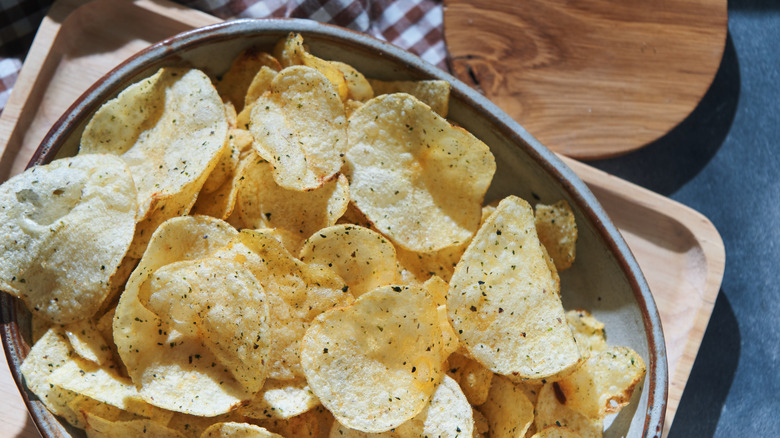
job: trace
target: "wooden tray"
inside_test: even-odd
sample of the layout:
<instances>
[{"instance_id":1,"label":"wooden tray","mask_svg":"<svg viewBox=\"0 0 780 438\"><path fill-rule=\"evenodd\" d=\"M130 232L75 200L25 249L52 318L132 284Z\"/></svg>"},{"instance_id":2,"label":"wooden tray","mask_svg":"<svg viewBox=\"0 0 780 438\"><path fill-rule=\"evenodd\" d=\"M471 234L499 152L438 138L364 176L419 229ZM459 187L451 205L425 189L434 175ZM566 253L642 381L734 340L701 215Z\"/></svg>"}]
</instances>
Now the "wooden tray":
<instances>
[{"instance_id":1,"label":"wooden tray","mask_svg":"<svg viewBox=\"0 0 780 438\"><path fill-rule=\"evenodd\" d=\"M40 141L54 122L88 86L130 55L154 42L188 29L219 22L215 17L160 0L93 0L58 0L42 23L7 105L0 119L0 181L22 171ZM563 158L590 187L627 240L647 278L660 312L666 338L670 377L666 431L670 426L711 314L723 275L725 256L722 240L710 221L697 212L678 203L576 161ZM17 438L37 437L38 433L30 420L5 361L0 362L0 429Z\"/></svg>"}]
</instances>

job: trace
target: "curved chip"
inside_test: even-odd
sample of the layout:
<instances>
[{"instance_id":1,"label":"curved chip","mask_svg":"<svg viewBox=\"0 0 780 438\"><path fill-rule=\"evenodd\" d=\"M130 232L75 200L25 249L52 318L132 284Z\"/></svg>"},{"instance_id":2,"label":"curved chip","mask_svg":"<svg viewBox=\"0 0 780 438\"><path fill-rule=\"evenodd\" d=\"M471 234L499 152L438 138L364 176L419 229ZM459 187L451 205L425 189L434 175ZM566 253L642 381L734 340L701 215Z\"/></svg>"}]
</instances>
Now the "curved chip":
<instances>
[{"instance_id":1,"label":"curved chip","mask_svg":"<svg viewBox=\"0 0 780 438\"><path fill-rule=\"evenodd\" d=\"M495 372L518 380L531 379L548 379L565 374L581 363L580 351L565 318L564 310L535 232L533 214L530 205L520 198L510 196L500 202L496 210L480 229L458 264L453 275L447 300L447 307L456 333L473 358Z\"/></svg>"},{"instance_id":2,"label":"curved chip","mask_svg":"<svg viewBox=\"0 0 780 438\"><path fill-rule=\"evenodd\" d=\"M493 380L486 401L477 408L488 420L491 438L512 438L525 436L526 432L533 423L534 417L534 407L525 394L522 388L503 376L496 376Z\"/></svg>"},{"instance_id":3,"label":"curved chip","mask_svg":"<svg viewBox=\"0 0 780 438\"><path fill-rule=\"evenodd\" d=\"M574 214L570 206L564 199L552 205L536 204L535 209L535 222L540 241L545 246L553 260L558 271L562 271L570 267L574 263L576 252L576 244L578 233Z\"/></svg>"},{"instance_id":4,"label":"curved chip","mask_svg":"<svg viewBox=\"0 0 780 438\"><path fill-rule=\"evenodd\" d=\"M610 347L605 350L595 353L580 367L570 375L556 382L567 407L581 413L591 419L599 418L603 419L607 414L618 412L628 403L635 388L643 380L646 370L645 363L635 351L627 347Z\"/></svg>"},{"instance_id":5,"label":"curved chip","mask_svg":"<svg viewBox=\"0 0 780 438\"><path fill-rule=\"evenodd\" d=\"M591 419L564 404L565 399L558 386L558 382L550 382L543 385L539 393L535 409L534 423L538 431L541 431L551 426L560 426L565 427L573 431L583 438L602 438L604 425L602 418Z\"/></svg>"},{"instance_id":6,"label":"curved chip","mask_svg":"<svg viewBox=\"0 0 780 438\"><path fill-rule=\"evenodd\" d=\"M426 105L410 95L400 93L380 96L367 102L351 116L348 131L350 148L346 156L346 172L350 182L350 193L356 205L380 231L400 246L408 250L426 253L467 242L477 230L480 222L482 200L495 171L495 160L487 145L466 131L451 125Z\"/></svg>"},{"instance_id":7,"label":"curved chip","mask_svg":"<svg viewBox=\"0 0 780 438\"><path fill-rule=\"evenodd\" d=\"M494 374L478 362L460 353L454 353L448 358L447 373L459 384L470 403L476 406L483 404L487 400Z\"/></svg>"},{"instance_id":8,"label":"curved chip","mask_svg":"<svg viewBox=\"0 0 780 438\"><path fill-rule=\"evenodd\" d=\"M323 74L328 80L342 101L345 101L349 95L349 86L341 69L331 61L325 60L312 55L304 44L304 40L300 34L290 33L285 41L281 39L273 51L284 67L288 67L298 65L303 65L317 70Z\"/></svg>"},{"instance_id":9,"label":"curved chip","mask_svg":"<svg viewBox=\"0 0 780 438\"><path fill-rule=\"evenodd\" d=\"M316 231L335 224L338 218L342 216L346 210L349 202L349 191L347 179L342 174L314 190L304 192L287 189L278 185L274 180L272 165L256 156L243 165L238 184L236 202L236 211L239 219L245 227L254 229L267 228L275 228L282 233L285 245L291 253L297 254L305 240Z\"/></svg>"},{"instance_id":10,"label":"curved chip","mask_svg":"<svg viewBox=\"0 0 780 438\"><path fill-rule=\"evenodd\" d=\"M346 121L344 107L327 78L317 70L304 66L293 66L284 69L275 76L271 84L271 90L258 98L252 108L249 129L255 140L253 145L257 153L274 165L274 178L279 185L288 189L302 191L315 189L336 176L342 166L347 146Z\"/></svg>"},{"instance_id":11,"label":"curved chip","mask_svg":"<svg viewBox=\"0 0 780 438\"><path fill-rule=\"evenodd\" d=\"M130 255L139 258L156 227L167 219L188 213L207 177L216 164L226 144L228 124L225 110L219 95L207 75L197 69L162 68L155 74L128 87L115 98L101 106L86 126L81 138L79 154L108 153L120 156L129 165L138 193L137 229Z\"/></svg>"},{"instance_id":12,"label":"curved chip","mask_svg":"<svg viewBox=\"0 0 780 438\"><path fill-rule=\"evenodd\" d=\"M369 79L368 81L376 96L387 94L399 93L406 93L412 95L429 106L438 114L443 117L447 117L448 113L450 92L451 85L447 82L442 80L397 81L385 81L373 79Z\"/></svg>"},{"instance_id":13,"label":"curved chip","mask_svg":"<svg viewBox=\"0 0 780 438\"><path fill-rule=\"evenodd\" d=\"M320 405L320 401L313 393L304 379L295 380L267 380L264 386L248 404L239 409L239 413L250 418L261 419L271 418L286 419L302 414Z\"/></svg>"},{"instance_id":14,"label":"curved chip","mask_svg":"<svg viewBox=\"0 0 780 438\"><path fill-rule=\"evenodd\" d=\"M300 341L312 320L324 311L335 307L348 305L354 300L345 283L332 271L326 268L301 262L292 256L270 230L242 230L235 240L223 250L217 253L217 257L233 260L242 263L244 267L254 274L264 289L269 304L271 344L267 361L269 379L290 380L303 376L300 361Z\"/></svg>"},{"instance_id":15,"label":"curved chip","mask_svg":"<svg viewBox=\"0 0 780 438\"><path fill-rule=\"evenodd\" d=\"M330 438L394 438L417 437L438 437L442 438L473 437L475 432L475 421L473 417L473 410L457 383L450 377L445 375L433 394L427 406L418 415L390 431L377 433L367 433L348 428L338 423L334 423L330 433Z\"/></svg>"},{"instance_id":16,"label":"curved chip","mask_svg":"<svg viewBox=\"0 0 780 438\"><path fill-rule=\"evenodd\" d=\"M219 94L225 102L231 102L235 107L237 112L241 112L245 103L245 97L250 86L258 72L264 67L278 72L282 67L278 60L270 54L253 47L250 47L239 54L233 61L228 71L224 73L216 83L216 88Z\"/></svg>"},{"instance_id":17,"label":"curved chip","mask_svg":"<svg viewBox=\"0 0 780 438\"><path fill-rule=\"evenodd\" d=\"M596 319L590 312L582 309L570 310L566 312L567 321L576 339L580 349L590 353L602 351L607 348L604 324Z\"/></svg>"},{"instance_id":18,"label":"curved chip","mask_svg":"<svg viewBox=\"0 0 780 438\"><path fill-rule=\"evenodd\" d=\"M136 216L136 191L131 174L123 161L109 155L93 154L57 160L47 165L34 167L0 185L0 289L22 299L33 314L59 325L89 318L96 313L110 292L110 283L132 242Z\"/></svg>"},{"instance_id":19,"label":"curved chip","mask_svg":"<svg viewBox=\"0 0 780 438\"><path fill-rule=\"evenodd\" d=\"M210 256L230 242L239 233L225 222L205 216L172 218L161 225L154 234L141 262L131 276L116 308L113 329L117 350L141 396L150 404L180 412L211 416L228 411L253 395L224 366L211 366L221 363L199 338L181 333L144 305L150 295L149 281L160 268L178 261L195 260ZM212 403L201 403L204 398L209 399Z\"/></svg>"},{"instance_id":20,"label":"curved chip","mask_svg":"<svg viewBox=\"0 0 780 438\"><path fill-rule=\"evenodd\" d=\"M207 428L200 436L202 438L283 438L281 435L271 432L264 428L254 425L246 423L227 422L225 423L216 423Z\"/></svg>"},{"instance_id":21,"label":"curved chip","mask_svg":"<svg viewBox=\"0 0 780 438\"><path fill-rule=\"evenodd\" d=\"M350 428L366 432L382 432L398 426L418 414L426 405L443 375L441 345L441 336L436 305L427 293L418 287L400 286L385 286L362 295L349 307L337 308L324 313L313 321L302 340L301 364L312 391L340 423Z\"/></svg>"},{"instance_id":22,"label":"curved chip","mask_svg":"<svg viewBox=\"0 0 780 438\"><path fill-rule=\"evenodd\" d=\"M397 278L397 265L395 248L384 236L369 229L355 225L337 225L321 229L306 240L300 253L300 261L326 266L334 270L347 284L351 293L356 297L379 287L395 283Z\"/></svg>"}]
</instances>

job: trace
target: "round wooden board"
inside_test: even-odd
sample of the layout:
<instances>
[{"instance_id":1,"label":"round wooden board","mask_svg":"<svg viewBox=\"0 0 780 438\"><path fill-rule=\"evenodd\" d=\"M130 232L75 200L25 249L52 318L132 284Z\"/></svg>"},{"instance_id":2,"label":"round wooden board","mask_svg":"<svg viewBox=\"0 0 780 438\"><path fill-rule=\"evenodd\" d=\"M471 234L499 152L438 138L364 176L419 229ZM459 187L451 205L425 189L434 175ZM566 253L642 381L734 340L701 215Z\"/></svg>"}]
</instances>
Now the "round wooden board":
<instances>
[{"instance_id":1,"label":"round wooden board","mask_svg":"<svg viewBox=\"0 0 780 438\"><path fill-rule=\"evenodd\" d=\"M457 77L474 86L521 124L545 145L562 154L581 159L594 159L616 156L639 148L661 137L688 116L708 89L718 69L725 45L727 29L727 0L579 0L444 0L444 30L451 70Z\"/></svg>"}]
</instances>

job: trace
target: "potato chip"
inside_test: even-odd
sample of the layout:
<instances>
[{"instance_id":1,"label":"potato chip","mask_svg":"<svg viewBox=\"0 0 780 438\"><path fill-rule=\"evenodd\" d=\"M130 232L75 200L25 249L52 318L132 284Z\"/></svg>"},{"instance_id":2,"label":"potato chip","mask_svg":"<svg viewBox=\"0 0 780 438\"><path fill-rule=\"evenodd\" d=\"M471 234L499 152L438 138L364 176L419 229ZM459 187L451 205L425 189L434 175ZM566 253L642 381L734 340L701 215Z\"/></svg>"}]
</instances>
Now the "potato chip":
<instances>
[{"instance_id":1,"label":"potato chip","mask_svg":"<svg viewBox=\"0 0 780 438\"><path fill-rule=\"evenodd\" d=\"M260 231L242 230L237 239L216 256L243 263L246 269L253 273L264 289L269 305L271 328L271 343L267 362L269 379L288 380L303 376L300 361L300 341L311 321L321 313L334 307L348 305L354 300L345 283L331 270L320 266L304 264L290 254L272 232Z\"/></svg>"},{"instance_id":2,"label":"potato chip","mask_svg":"<svg viewBox=\"0 0 780 438\"><path fill-rule=\"evenodd\" d=\"M267 380L264 386L249 403L239 409L240 413L246 417L259 419L272 418L287 419L304 413L315 407L320 405L320 401L313 393L304 379L290 380Z\"/></svg>"},{"instance_id":3,"label":"potato chip","mask_svg":"<svg viewBox=\"0 0 780 438\"><path fill-rule=\"evenodd\" d=\"M446 359L459 348L459 340L450 322L446 306L446 297L449 286L446 282L437 276L433 276L422 285L422 286L433 300L437 308L437 313L442 334L442 359Z\"/></svg>"},{"instance_id":4,"label":"potato chip","mask_svg":"<svg viewBox=\"0 0 780 438\"><path fill-rule=\"evenodd\" d=\"M349 188L347 179L342 175L314 190L304 192L283 188L274 181L272 165L258 157L247 162L242 168L236 200L236 210L241 223L248 229L274 228L278 231L283 231L283 242L291 253L297 254L306 239L318 230L335 224L337 219L345 212L349 201Z\"/></svg>"},{"instance_id":5,"label":"potato chip","mask_svg":"<svg viewBox=\"0 0 780 438\"><path fill-rule=\"evenodd\" d=\"M462 354L454 353L448 357L447 373L459 384L468 400L473 405L477 406L482 404L487 400L494 374L478 362Z\"/></svg>"},{"instance_id":6,"label":"potato chip","mask_svg":"<svg viewBox=\"0 0 780 438\"><path fill-rule=\"evenodd\" d=\"M135 226L136 194L131 174L123 162L109 155L98 154L62 159L47 165L34 167L0 185L0 232L3 236L0 246L0 289L23 300L31 313L58 324L65 324L88 318L96 313L110 292L109 284L129 248Z\"/></svg>"},{"instance_id":7,"label":"potato chip","mask_svg":"<svg viewBox=\"0 0 780 438\"><path fill-rule=\"evenodd\" d=\"M520 198L510 196L499 203L496 211L480 229L458 264L450 284L447 305L452 324L463 344L473 358L495 372L518 380L531 379L548 379L568 373L581 362L580 352L566 320L560 299L553 287L552 277L546 263L535 231L531 206Z\"/></svg>"},{"instance_id":8,"label":"potato chip","mask_svg":"<svg viewBox=\"0 0 780 438\"><path fill-rule=\"evenodd\" d=\"M72 356L47 377L48 384L98 401L137 415L166 423L171 417L172 413L148 404L141 399L136 388L129 379L119 376L112 366L99 366L91 362Z\"/></svg>"},{"instance_id":9,"label":"potato chip","mask_svg":"<svg viewBox=\"0 0 780 438\"><path fill-rule=\"evenodd\" d=\"M274 69L264 66L257 73L253 79L246 92L243 109L237 116L237 127L248 130L250 124L252 108L257 101L264 93L272 91L272 86L273 80L276 76L279 70Z\"/></svg>"},{"instance_id":10,"label":"potato chip","mask_svg":"<svg viewBox=\"0 0 780 438\"><path fill-rule=\"evenodd\" d=\"M281 40L274 49L274 53L284 67L302 65L315 69L324 75L332 86L340 99L344 101L349 97L349 87L344 75L340 68L331 61L324 60L311 54L304 45L303 39L300 34L291 33L286 40Z\"/></svg>"},{"instance_id":11,"label":"potato chip","mask_svg":"<svg viewBox=\"0 0 780 438\"><path fill-rule=\"evenodd\" d=\"M486 417L479 411L473 408L472 409L472 413L474 420L474 438L485 438L490 436L489 431L489 423Z\"/></svg>"},{"instance_id":12,"label":"potato chip","mask_svg":"<svg viewBox=\"0 0 780 438\"><path fill-rule=\"evenodd\" d=\"M374 97L374 92L372 86L362 73L350 65L342 62L334 61L330 61L330 63L341 72L346 82L348 92L345 104L349 101L365 102Z\"/></svg>"},{"instance_id":13,"label":"potato chip","mask_svg":"<svg viewBox=\"0 0 780 438\"><path fill-rule=\"evenodd\" d=\"M258 420L257 423L268 430L286 437L305 438L327 438L334 422L334 417L328 410L321 406L318 406L297 416L286 419L274 419Z\"/></svg>"},{"instance_id":14,"label":"potato chip","mask_svg":"<svg viewBox=\"0 0 780 438\"><path fill-rule=\"evenodd\" d=\"M245 97L250 86L258 72L264 67L274 71L280 71L282 67L278 60L270 54L253 47L249 47L235 58L228 71L223 74L216 83L216 88L219 94L225 102L230 102L234 105L237 112L241 112L245 103Z\"/></svg>"},{"instance_id":15,"label":"potato chip","mask_svg":"<svg viewBox=\"0 0 780 438\"><path fill-rule=\"evenodd\" d=\"M142 284L140 301L171 327L182 335L196 337L217 357L219 361L248 392L253 393L261 389L266 375L265 363L270 343L268 305L263 291L257 279L241 265L232 261L213 258L202 259L172 263L155 271L149 282Z\"/></svg>"},{"instance_id":16,"label":"potato chip","mask_svg":"<svg viewBox=\"0 0 780 438\"><path fill-rule=\"evenodd\" d=\"M186 438L184 435L155 421L143 419L139 420L119 421L111 421L90 413L86 413L87 423L85 429L88 437L113 438L122 438L134 436L140 436L152 438Z\"/></svg>"},{"instance_id":17,"label":"potato chip","mask_svg":"<svg viewBox=\"0 0 780 438\"><path fill-rule=\"evenodd\" d=\"M306 240L300 252L300 260L306 263L317 264L329 267L345 281L349 287L350 292L356 297L379 287L394 284L397 278L397 265L395 248L387 239L380 234L363 227L352 225L337 225L321 229Z\"/></svg>"},{"instance_id":18,"label":"potato chip","mask_svg":"<svg viewBox=\"0 0 780 438\"><path fill-rule=\"evenodd\" d=\"M201 434L200 438L283 438L282 436L275 433L270 432L264 428L254 425L246 423L230 422L226 423L217 423L209 427Z\"/></svg>"},{"instance_id":19,"label":"potato chip","mask_svg":"<svg viewBox=\"0 0 780 438\"><path fill-rule=\"evenodd\" d=\"M505 438L523 437L533 422L534 416L534 407L525 395L522 389L508 379L502 376L496 376L492 383L487 399L478 409L488 420L491 438Z\"/></svg>"},{"instance_id":20,"label":"potato chip","mask_svg":"<svg viewBox=\"0 0 780 438\"><path fill-rule=\"evenodd\" d=\"M350 429L338 423L334 423L330 433L330 437L353 438L394 438L417 437L473 437L475 424L472 408L457 383L451 378L445 375L433 394L428 404L417 416L389 431L377 433L368 433Z\"/></svg>"},{"instance_id":21,"label":"potato chip","mask_svg":"<svg viewBox=\"0 0 780 438\"><path fill-rule=\"evenodd\" d=\"M589 418L604 418L606 414L618 412L629 402L634 389L643 379L646 371L646 367L641 357L633 350L627 347L610 347L603 351L594 352L588 360L572 374L557 382L559 388L567 407L581 413Z\"/></svg>"},{"instance_id":22,"label":"potato chip","mask_svg":"<svg viewBox=\"0 0 780 438\"><path fill-rule=\"evenodd\" d=\"M580 434L573 430L565 427L559 426L549 426L533 435L531 438L581 438Z\"/></svg>"},{"instance_id":23,"label":"potato chip","mask_svg":"<svg viewBox=\"0 0 780 438\"><path fill-rule=\"evenodd\" d=\"M302 341L301 362L311 389L340 423L350 428L366 432L382 432L398 426L418 414L426 405L442 377L441 334L435 303L420 287L398 286L385 286L363 295L351 306L333 309L322 314L310 325Z\"/></svg>"},{"instance_id":24,"label":"potato chip","mask_svg":"<svg viewBox=\"0 0 780 438\"><path fill-rule=\"evenodd\" d=\"M469 242L465 242L461 244L444 248L434 252L424 253L409 251L399 247L397 252L399 263L401 267L411 273L417 281L425 281L432 276L437 276L446 281L450 280L455 267L462 256Z\"/></svg>"},{"instance_id":25,"label":"potato chip","mask_svg":"<svg viewBox=\"0 0 780 438\"><path fill-rule=\"evenodd\" d=\"M173 416L166 426L188 437L198 437L210 427L215 424L222 423L245 422L246 418L240 415L235 410L224 414L210 417L197 416L176 412L174 412Z\"/></svg>"},{"instance_id":26,"label":"potato chip","mask_svg":"<svg viewBox=\"0 0 780 438\"><path fill-rule=\"evenodd\" d=\"M577 228L573 211L564 199L552 205L536 204L535 209L535 222L540 241L544 244L553 260L558 271L564 270L571 266L574 261L576 252Z\"/></svg>"},{"instance_id":27,"label":"potato chip","mask_svg":"<svg viewBox=\"0 0 780 438\"><path fill-rule=\"evenodd\" d=\"M348 130L350 148L346 156L346 172L350 182L350 193L357 207L371 220L378 230L405 249L422 253L435 251L468 241L479 227L482 200L495 171L495 160L488 147L467 131L454 127L415 98L407 94L394 94L373 98L351 116Z\"/></svg>"},{"instance_id":28,"label":"potato chip","mask_svg":"<svg viewBox=\"0 0 780 438\"><path fill-rule=\"evenodd\" d=\"M253 145L257 153L275 166L273 174L277 184L287 189L303 191L316 189L333 178L341 168L347 147L346 119L343 105L325 76L317 70L304 66L292 66L284 69L273 78L271 91L260 96L256 101L251 112L249 129L255 140Z\"/></svg>"},{"instance_id":29,"label":"potato chip","mask_svg":"<svg viewBox=\"0 0 780 438\"><path fill-rule=\"evenodd\" d=\"M109 347L103 336L93 323L89 320L84 320L66 325L63 328L74 351L77 355L98 365L107 365L113 363L113 356Z\"/></svg>"},{"instance_id":30,"label":"potato chip","mask_svg":"<svg viewBox=\"0 0 780 438\"><path fill-rule=\"evenodd\" d=\"M572 430L580 436L584 438L601 438L603 435L603 419L589 419L584 415L568 407L564 404L565 398L561 392L557 382L548 382L541 388L535 408L534 424L539 432L551 426L558 426L565 427Z\"/></svg>"},{"instance_id":31,"label":"potato chip","mask_svg":"<svg viewBox=\"0 0 780 438\"><path fill-rule=\"evenodd\" d=\"M210 256L228 243L239 233L225 222L204 216L174 218L163 223L154 234L141 262L132 275L117 307L114 323L114 341L131 378L144 399L151 404L180 412L214 416L230 410L252 395L235 378L231 372L220 364L220 360L203 344L203 340L180 332L171 327L160 317L143 304L151 294L149 284L155 272L161 268L177 261L195 260ZM212 403L202 403L202 399L208 399Z\"/></svg>"},{"instance_id":32,"label":"potato chip","mask_svg":"<svg viewBox=\"0 0 780 438\"><path fill-rule=\"evenodd\" d=\"M37 396L46 407L50 411L77 427L84 427L77 414L71 410L68 404L74 400L79 394L50 385L48 381L49 376L68 362L73 352L62 327L53 327L46 332L33 346L22 363L20 369L24 378L27 388Z\"/></svg>"},{"instance_id":33,"label":"potato chip","mask_svg":"<svg viewBox=\"0 0 780 438\"><path fill-rule=\"evenodd\" d=\"M450 87L449 82L441 80L398 81L384 81L373 79L369 79L368 81L374 92L375 96L397 93L406 93L411 95L428 105L431 109L442 117L447 117L449 105Z\"/></svg>"},{"instance_id":34,"label":"potato chip","mask_svg":"<svg viewBox=\"0 0 780 438\"><path fill-rule=\"evenodd\" d=\"M605 331L604 330L604 324L596 319L590 312L582 309L570 310L566 312L566 318L569 325L581 350L583 350L589 353L602 351L607 348Z\"/></svg>"},{"instance_id":35,"label":"potato chip","mask_svg":"<svg viewBox=\"0 0 780 438\"><path fill-rule=\"evenodd\" d=\"M118 408L83 395L78 395L72 401L68 403L68 406L80 419L81 428L86 427L88 415L96 416L103 419L111 421L127 421L140 419L144 418L137 415Z\"/></svg>"},{"instance_id":36,"label":"potato chip","mask_svg":"<svg viewBox=\"0 0 780 438\"><path fill-rule=\"evenodd\" d=\"M207 177L216 164L226 144L228 124L222 102L210 80L203 72L194 69L164 68L152 76L128 87L115 98L105 103L90 120L82 135L79 153L108 153L120 156L129 166L138 192L137 224L135 238L130 254L139 258L156 227L167 219L188 213Z\"/></svg>"}]
</instances>

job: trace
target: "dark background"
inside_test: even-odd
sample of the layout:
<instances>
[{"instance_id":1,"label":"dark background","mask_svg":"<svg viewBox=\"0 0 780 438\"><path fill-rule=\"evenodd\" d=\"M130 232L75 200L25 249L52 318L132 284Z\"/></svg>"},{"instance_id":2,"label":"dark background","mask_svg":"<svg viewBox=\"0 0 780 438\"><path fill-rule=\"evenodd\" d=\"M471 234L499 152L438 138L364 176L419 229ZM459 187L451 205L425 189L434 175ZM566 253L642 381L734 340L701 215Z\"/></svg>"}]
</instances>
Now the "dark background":
<instances>
[{"instance_id":1,"label":"dark background","mask_svg":"<svg viewBox=\"0 0 780 438\"><path fill-rule=\"evenodd\" d=\"M729 30L722 62L711 87L694 112L676 128L649 146L619 158L588 162L594 166L672 198L702 213L712 221L723 238L726 250L725 274L713 313L668 437L780 437L780 289L778 272L780 259L780 0L730 0L728 6Z\"/></svg>"}]
</instances>

